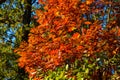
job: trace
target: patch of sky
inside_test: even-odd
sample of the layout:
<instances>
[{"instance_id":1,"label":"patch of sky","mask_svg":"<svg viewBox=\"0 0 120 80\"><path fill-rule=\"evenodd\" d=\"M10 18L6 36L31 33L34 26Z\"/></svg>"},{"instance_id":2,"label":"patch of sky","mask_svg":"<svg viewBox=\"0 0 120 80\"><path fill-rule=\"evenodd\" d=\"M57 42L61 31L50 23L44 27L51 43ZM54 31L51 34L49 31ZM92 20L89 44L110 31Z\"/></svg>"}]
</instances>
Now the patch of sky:
<instances>
[{"instance_id":1,"label":"patch of sky","mask_svg":"<svg viewBox=\"0 0 120 80\"><path fill-rule=\"evenodd\" d=\"M6 32L7 36L1 36L3 37L5 42L9 41L10 39L13 43L12 44L14 47L14 41L16 40L15 36L14 36L16 32L19 28L23 26L23 25L24 24L20 23L15 25L17 27L13 28L12 27L7 30ZM38 9L43 5L39 5L38 0L35 0L37 1L33 3L32 6L33 10L32 10L31 16L34 16L35 15L35 11L34 10L36 9ZM16 9L18 6L18 2L21 2L19 1L14 1L12 7L12 9ZM0 5L0 8L3 8L4 10L5 6L9 6L10 2L9 0L8 0L4 3L7 5ZM4 27L6 25L7 26L9 24L4 24ZM12 17L14 17L13 15ZM2 42L1 40L0 42ZM24 7L24 6L23 5L23 7ZM1 28L1 27L0 26L0 28Z\"/></svg>"},{"instance_id":2,"label":"patch of sky","mask_svg":"<svg viewBox=\"0 0 120 80\"><path fill-rule=\"evenodd\" d=\"M113 68L111 71L112 74L115 74L115 70Z\"/></svg>"},{"instance_id":3,"label":"patch of sky","mask_svg":"<svg viewBox=\"0 0 120 80\"><path fill-rule=\"evenodd\" d=\"M103 65L103 63L100 59L100 61L98 61L98 65L101 66Z\"/></svg>"},{"instance_id":4,"label":"patch of sky","mask_svg":"<svg viewBox=\"0 0 120 80\"><path fill-rule=\"evenodd\" d=\"M13 80L10 78L6 78L8 77L4 78L4 80Z\"/></svg>"},{"instance_id":5,"label":"patch of sky","mask_svg":"<svg viewBox=\"0 0 120 80\"><path fill-rule=\"evenodd\" d=\"M87 18L86 14L83 14L83 18Z\"/></svg>"},{"instance_id":6,"label":"patch of sky","mask_svg":"<svg viewBox=\"0 0 120 80\"><path fill-rule=\"evenodd\" d=\"M110 14L114 14L114 12L112 11L110 11Z\"/></svg>"},{"instance_id":7,"label":"patch of sky","mask_svg":"<svg viewBox=\"0 0 120 80\"><path fill-rule=\"evenodd\" d=\"M106 11L108 7L107 6L106 4L103 9L105 11Z\"/></svg>"},{"instance_id":8,"label":"patch of sky","mask_svg":"<svg viewBox=\"0 0 120 80\"><path fill-rule=\"evenodd\" d=\"M40 8L41 6L40 4L39 6L38 0L35 0L37 1L33 4L31 5L36 8Z\"/></svg>"},{"instance_id":9,"label":"patch of sky","mask_svg":"<svg viewBox=\"0 0 120 80\"><path fill-rule=\"evenodd\" d=\"M85 2L87 0L82 0L80 1Z\"/></svg>"}]
</instances>

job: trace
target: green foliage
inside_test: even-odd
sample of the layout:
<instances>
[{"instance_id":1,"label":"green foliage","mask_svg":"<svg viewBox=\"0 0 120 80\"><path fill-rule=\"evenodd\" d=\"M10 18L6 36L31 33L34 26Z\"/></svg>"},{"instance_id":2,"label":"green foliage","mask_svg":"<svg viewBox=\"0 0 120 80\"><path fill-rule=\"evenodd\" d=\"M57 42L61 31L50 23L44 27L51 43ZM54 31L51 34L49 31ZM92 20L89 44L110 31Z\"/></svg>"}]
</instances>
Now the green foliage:
<instances>
[{"instance_id":1,"label":"green foliage","mask_svg":"<svg viewBox=\"0 0 120 80\"><path fill-rule=\"evenodd\" d=\"M17 61L16 61L19 56L17 55L13 52L14 46L14 45L18 44L15 41L15 37L16 39L19 34L17 35L15 35L16 32L18 27L20 26L17 26L23 24L21 23L22 21L23 9L22 11L20 0L6 0L6 2L0 5L0 80L10 79L15 80L17 79L18 80L24 79L25 78L25 74L23 73L19 73L20 69L17 64ZM19 42L21 41L19 40L18 40ZM19 38L20 40L20 37Z\"/></svg>"},{"instance_id":2,"label":"green foliage","mask_svg":"<svg viewBox=\"0 0 120 80\"><path fill-rule=\"evenodd\" d=\"M0 49L0 80L10 79L14 80L18 80L25 79L23 80L27 79L27 74L26 77L24 73L19 73L21 69L18 67L17 62L16 60L19 56L14 53L13 53L12 49L14 49L12 47L6 44L2 44L1 42Z\"/></svg>"},{"instance_id":3,"label":"green foliage","mask_svg":"<svg viewBox=\"0 0 120 80\"><path fill-rule=\"evenodd\" d=\"M119 66L120 59L120 55L115 55L115 56L108 59L105 54L106 53L96 53L95 58L90 57L90 56L85 54L83 55L81 60L79 61L80 60L76 60L74 63L70 64L66 64L61 67L58 67L53 70L49 70L46 72L45 72L40 69L37 70L36 78L37 76L40 80L40 78L44 78L44 80L93 80L97 79L96 80L100 79L100 77L102 77L103 80L109 79L110 80L118 80L120 79L119 77L120 67L119 69L120 64ZM106 72L108 72L112 75L108 75L108 73L106 76ZM117 68L113 67L113 66L117 65L118 65ZM112 68L114 70L114 74L112 70ZM101 74L101 76L100 75L98 74ZM98 76L99 75L99 78Z\"/></svg>"}]
</instances>

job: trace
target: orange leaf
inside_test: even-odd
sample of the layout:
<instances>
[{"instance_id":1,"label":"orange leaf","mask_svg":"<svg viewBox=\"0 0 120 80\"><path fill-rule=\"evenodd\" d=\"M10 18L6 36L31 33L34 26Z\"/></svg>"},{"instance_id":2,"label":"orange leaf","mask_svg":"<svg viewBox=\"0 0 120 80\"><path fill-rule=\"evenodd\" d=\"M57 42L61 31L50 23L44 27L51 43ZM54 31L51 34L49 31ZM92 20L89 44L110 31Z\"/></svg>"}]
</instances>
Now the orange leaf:
<instances>
[{"instance_id":1,"label":"orange leaf","mask_svg":"<svg viewBox=\"0 0 120 80\"><path fill-rule=\"evenodd\" d=\"M77 32L73 34L72 38L74 39L79 38L80 34Z\"/></svg>"},{"instance_id":2,"label":"orange leaf","mask_svg":"<svg viewBox=\"0 0 120 80\"><path fill-rule=\"evenodd\" d=\"M53 50L49 52L51 53L49 54L53 55L59 52L57 51L59 50Z\"/></svg>"},{"instance_id":3,"label":"orange leaf","mask_svg":"<svg viewBox=\"0 0 120 80\"><path fill-rule=\"evenodd\" d=\"M83 24L87 24L87 25L91 24L91 22L87 21Z\"/></svg>"},{"instance_id":4,"label":"orange leaf","mask_svg":"<svg viewBox=\"0 0 120 80\"><path fill-rule=\"evenodd\" d=\"M88 5L90 5L91 4L93 0L87 0L86 3Z\"/></svg>"},{"instance_id":5,"label":"orange leaf","mask_svg":"<svg viewBox=\"0 0 120 80\"><path fill-rule=\"evenodd\" d=\"M82 46L78 46L77 49L78 50L82 49L84 47Z\"/></svg>"},{"instance_id":6,"label":"orange leaf","mask_svg":"<svg viewBox=\"0 0 120 80\"><path fill-rule=\"evenodd\" d=\"M59 65L58 59L57 61L55 58L54 63L55 65Z\"/></svg>"}]
</instances>

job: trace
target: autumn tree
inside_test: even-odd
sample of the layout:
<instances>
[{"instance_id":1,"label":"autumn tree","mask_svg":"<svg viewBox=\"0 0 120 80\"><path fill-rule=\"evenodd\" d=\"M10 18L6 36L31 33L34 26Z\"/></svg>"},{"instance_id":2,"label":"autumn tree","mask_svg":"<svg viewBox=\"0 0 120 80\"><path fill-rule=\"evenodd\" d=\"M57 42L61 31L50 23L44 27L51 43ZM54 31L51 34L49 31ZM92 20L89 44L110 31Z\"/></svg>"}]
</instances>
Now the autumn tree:
<instances>
[{"instance_id":1,"label":"autumn tree","mask_svg":"<svg viewBox=\"0 0 120 80\"><path fill-rule=\"evenodd\" d=\"M29 78L38 79L38 80L45 77L41 76L39 70L43 70L43 74L50 70L56 70L57 67L64 67L64 65L68 65L70 69L74 69L73 65L76 60L79 62L84 62L84 59L89 60L85 63L90 64L95 63L93 64L92 69L88 69L91 67L86 65L84 66L90 67L86 69L85 69L83 77L81 73L78 71L78 75L77 72L76 73L77 75L72 75L73 71L72 70L68 70L66 74L68 76L65 78L81 79L96 78L95 80L103 79L107 79L111 78L112 73L111 72L112 70L116 71L117 64L113 65L112 65L110 61L106 65L104 61L106 58L111 60L114 57L120 53L120 30L118 22L119 20L119 13L118 15L119 10L114 9L116 8L115 4L117 4L117 2L110 0L112 1L100 0L87 0L83 1L79 0L44 0L39 0L39 3L43 5L44 9L42 9L36 10L37 17L36 15L35 18L38 18L37 21L39 25L31 29L29 34L28 41L23 41L18 49L14 50L21 56L19 59L19 66L26 69L25 70L29 73ZM83 63L82 64L78 64L77 67L79 69L80 68ZM109 70L104 71L104 67ZM89 77L84 76L87 74ZM98 67L96 68L94 70L94 67ZM119 7L119 4L116 6ZM86 58L83 57L86 55ZM92 71L91 73L88 71ZM94 60L96 61L91 61Z\"/></svg>"}]
</instances>

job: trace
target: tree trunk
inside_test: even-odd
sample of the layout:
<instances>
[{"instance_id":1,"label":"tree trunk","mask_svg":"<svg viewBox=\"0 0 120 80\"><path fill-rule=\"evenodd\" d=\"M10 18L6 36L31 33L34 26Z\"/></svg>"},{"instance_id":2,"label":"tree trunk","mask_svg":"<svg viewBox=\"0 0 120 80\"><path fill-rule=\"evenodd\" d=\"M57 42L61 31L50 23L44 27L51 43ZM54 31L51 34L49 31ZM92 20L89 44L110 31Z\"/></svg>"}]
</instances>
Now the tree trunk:
<instances>
[{"instance_id":1,"label":"tree trunk","mask_svg":"<svg viewBox=\"0 0 120 80\"><path fill-rule=\"evenodd\" d=\"M32 4L32 0L26 0L27 6L26 4L25 11L23 17L23 25L24 23L23 30L23 34L24 34L22 38L22 40L23 40L27 41L28 39L29 30L26 29L26 27L30 27L31 18L31 14Z\"/></svg>"}]
</instances>

